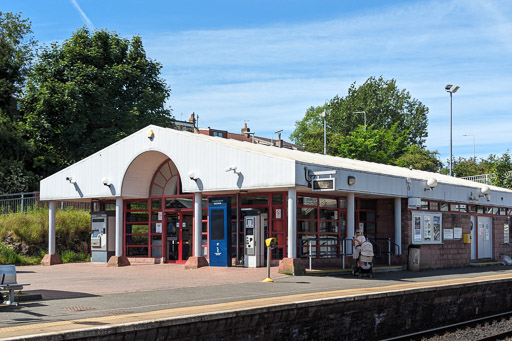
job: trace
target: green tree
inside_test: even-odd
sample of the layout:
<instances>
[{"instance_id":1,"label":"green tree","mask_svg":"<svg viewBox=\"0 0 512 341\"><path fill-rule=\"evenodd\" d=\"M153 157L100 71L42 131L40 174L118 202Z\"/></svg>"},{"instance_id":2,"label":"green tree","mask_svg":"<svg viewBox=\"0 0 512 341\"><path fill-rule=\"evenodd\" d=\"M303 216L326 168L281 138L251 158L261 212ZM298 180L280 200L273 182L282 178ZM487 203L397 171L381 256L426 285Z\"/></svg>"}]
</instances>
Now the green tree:
<instances>
[{"instance_id":1,"label":"green tree","mask_svg":"<svg viewBox=\"0 0 512 341\"><path fill-rule=\"evenodd\" d=\"M303 147L307 151L315 153L323 153L323 148L324 144L323 137L324 131L323 118L320 116L326 107L311 107L307 109L305 116L301 121L297 121L295 129L290 138ZM337 155L337 143L339 135L333 132L332 129L327 129L327 154L332 155Z\"/></svg>"},{"instance_id":2,"label":"green tree","mask_svg":"<svg viewBox=\"0 0 512 341\"><path fill-rule=\"evenodd\" d=\"M17 109L17 99L21 97L25 79L30 69L31 62L33 55L33 50L35 46L35 42L32 36L31 25L28 19L22 19L20 14L4 13L0 11L0 113L4 116L8 116L12 119L16 119Z\"/></svg>"},{"instance_id":3,"label":"green tree","mask_svg":"<svg viewBox=\"0 0 512 341\"><path fill-rule=\"evenodd\" d=\"M173 125L172 113L164 106L171 90L160 76L161 65L147 57L140 36L134 36L129 40L121 37L116 33L103 30L90 32L85 28L80 28L61 44L54 43L42 49L29 77L23 110L27 126L27 133L38 149L40 157L35 160L35 166L45 175L83 158L150 124L155 124L168 127Z\"/></svg>"},{"instance_id":4,"label":"green tree","mask_svg":"<svg viewBox=\"0 0 512 341\"><path fill-rule=\"evenodd\" d=\"M399 123L395 123L390 129L374 129L373 125L366 127L360 126L346 136L339 137L338 146L338 156L354 159L362 160L386 164L394 164L394 161L404 153L407 148L407 144L408 132L399 132L397 127Z\"/></svg>"},{"instance_id":5,"label":"green tree","mask_svg":"<svg viewBox=\"0 0 512 341\"><path fill-rule=\"evenodd\" d=\"M491 179L493 185L506 188L512 188L512 160L509 151L508 151L500 157L496 161L492 166L491 170L492 174Z\"/></svg>"},{"instance_id":6,"label":"green tree","mask_svg":"<svg viewBox=\"0 0 512 341\"><path fill-rule=\"evenodd\" d=\"M442 163L439 159L439 153L436 151L430 151L426 149L422 148L417 145L413 145L408 147L405 153L398 158L395 162L397 166L409 168L410 167L414 169L427 171L431 172L435 172L439 171L442 166Z\"/></svg>"},{"instance_id":7,"label":"green tree","mask_svg":"<svg viewBox=\"0 0 512 341\"><path fill-rule=\"evenodd\" d=\"M31 66L35 42L32 36L31 25L28 19L22 19L20 14L4 13L0 11L0 156L0 193L13 193L36 189L38 179L31 170L33 151L32 145L24 140L22 133L23 126L18 109L18 102L22 94L25 81Z\"/></svg>"},{"instance_id":8,"label":"green tree","mask_svg":"<svg viewBox=\"0 0 512 341\"><path fill-rule=\"evenodd\" d=\"M309 108L304 118L296 123L296 128L290 138L296 143L304 146L307 151L316 151L309 148L318 145L315 132L321 125L323 128L323 118L318 115L324 108L328 109L327 123L331 134L335 136L346 136L360 125L364 125L364 117L366 116L367 125L374 125L375 129L390 129L396 123L397 132L408 132L407 145L418 145L422 148L428 135L427 130L428 119L427 121L428 108L416 99L412 98L409 92L398 88L394 79L386 80L382 77L369 77L361 87L353 83L348 90L347 97L336 96L323 106Z\"/></svg>"},{"instance_id":9,"label":"green tree","mask_svg":"<svg viewBox=\"0 0 512 341\"><path fill-rule=\"evenodd\" d=\"M495 156L490 155L488 159L480 159L480 161L476 160L473 158L467 158L459 157L454 160L453 167L453 171L456 177L464 177L477 175L486 174L491 172L492 165L495 161L494 160ZM449 173L449 169L446 169L445 173L447 174ZM446 163L449 164L449 162Z\"/></svg>"}]
</instances>

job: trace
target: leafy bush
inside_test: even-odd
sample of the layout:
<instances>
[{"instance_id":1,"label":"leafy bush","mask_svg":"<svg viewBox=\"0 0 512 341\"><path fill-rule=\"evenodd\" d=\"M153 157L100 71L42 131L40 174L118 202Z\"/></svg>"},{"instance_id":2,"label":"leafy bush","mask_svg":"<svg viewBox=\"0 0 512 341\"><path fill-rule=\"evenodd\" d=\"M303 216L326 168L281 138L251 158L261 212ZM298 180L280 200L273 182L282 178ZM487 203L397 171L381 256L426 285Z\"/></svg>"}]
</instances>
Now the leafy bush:
<instances>
[{"instance_id":1,"label":"leafy bush","mask_svg":"<svg viewBox=\"0 0 512 341\"><path fill-rule=\"evenodd\" d=\"M0 243L0 264L28 265L35 265L40 263L44 255L34 256L27 256L18 254L15 250L7 246Z\"/></svg>"},{"instance_id":2,"label":"leafy bush","mask_svg":"<svg viewBox=\"0 0 512 341\"><path fill-rule=\"evenodd\" d=\"M78 253L71 251L65 251L61 253L61 258L63 262L63 263L84 262L89 262L90 260L90 255L85 253Z\"/></svg>"},{"instance_id":3,"label":"leafy bush","mask_svg":"<svg viewBox=\"0 0 512 341\"><path fill-rule=\"evenodd\" d=\"M0 239L3 243L0 253L0 264L37 264L42 258L48 247L48 223L49 211L47 207L30 209L27 213L12 213L0 215ZM89 251L90 233L90 215L88 211L82 210L77 210L72 207L65 210L56 210L56 252L62 255L67 251L73 253L67 256L70 261L83 261L87 260ZM15 258L17 257L24 257L27 259Z\"/></svg>"}]
</instances>

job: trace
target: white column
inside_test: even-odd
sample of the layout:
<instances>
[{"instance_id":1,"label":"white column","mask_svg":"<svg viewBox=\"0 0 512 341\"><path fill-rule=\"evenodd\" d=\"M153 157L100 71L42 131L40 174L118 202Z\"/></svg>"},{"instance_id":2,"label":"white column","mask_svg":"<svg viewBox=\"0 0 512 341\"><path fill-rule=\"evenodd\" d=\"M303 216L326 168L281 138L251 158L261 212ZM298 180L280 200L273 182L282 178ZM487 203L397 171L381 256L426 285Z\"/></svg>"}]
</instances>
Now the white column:
<instances>
[{"instance_id":1,"label":"white column","mask_svg":"<svg viewBox=\"0 0 512 341\"><path fill-rule=\"evenodd\" d=\"M402 248L401 237L401 198L396 198L394 199L394 203L395 235L395 243L399 245L399 249L397 253L397 255L398 255L402 253L401 246Z\"/></svg>"},{"instance_id":2,"label":"white column","mask_svg":"<svg viewBox=\"0 0 512 341\"><path fill-rule=\"evenodd\" d=\"M56 219L55 221L56 202L54 201L50 201L49 204L49 230L48 249L48 253L51 255L55 254L56 237L55 230L56 232L55 223Z\"/></svg>"},{"instance_id":3,"label":"white column","mask_svg":"<svg viewBox=\"0 0 512 341\"><path fill-rule=\"evenodd\" d=\"M287 258L297 258L296 252L297 248L296 247L296 237L297 233L296 222L296 189L291 187L288 191L288 196L287 201L288 203L287 207L288 211L288 245Z\"/></svg>"},{"instance_id":4,"label":"white column","mask_svg":"<svg viewBox=\"0 0 512 341\"><path fill-rule=\"evenodd\" d=\"M116 199L116 223L115 250L115 256L123 256L123 232L124 228L123 223L123 199L119 197L117 198Z\"/></svg>"},{"instance_id":5,"label":"white column","mask_svg":"<svg viewBox=\"0 0 512 341\"><path fill-rule=\"evenodd\" d=\"M354 193L349 193L347 196L347 239L351 239L354 237L355 227L355 197Z\"/></svg>"},{"instance_id":6,"label":"white column","mask_svg":"<svg viewBox=\"0 0 512 341\"><path fill-rule=\"evenodd\" d=\"M202 231L202 193L195 193L194 196L194 257L201 257L202 255L201 251Z\"/></svg>"}]
</instances>

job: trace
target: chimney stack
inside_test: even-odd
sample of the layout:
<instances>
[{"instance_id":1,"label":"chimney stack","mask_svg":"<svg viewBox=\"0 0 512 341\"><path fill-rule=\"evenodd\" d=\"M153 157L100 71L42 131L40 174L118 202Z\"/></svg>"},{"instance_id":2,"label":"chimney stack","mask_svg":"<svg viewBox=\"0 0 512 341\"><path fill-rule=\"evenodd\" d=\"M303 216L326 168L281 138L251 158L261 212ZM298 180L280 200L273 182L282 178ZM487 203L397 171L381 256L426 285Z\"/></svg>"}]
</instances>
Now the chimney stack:
<instances>
[{"instance_id":1,"label":"chimney stack","mask_svg":"<svg viewBox=\"0 0 512 341\"><path fill-rule=\"evenodd\" d=\"M244 128L241 129L241 134L245 134L249 132L250 132L250 128L247 127L247 123L244 123Z\"/></svg>"}]
</instances>

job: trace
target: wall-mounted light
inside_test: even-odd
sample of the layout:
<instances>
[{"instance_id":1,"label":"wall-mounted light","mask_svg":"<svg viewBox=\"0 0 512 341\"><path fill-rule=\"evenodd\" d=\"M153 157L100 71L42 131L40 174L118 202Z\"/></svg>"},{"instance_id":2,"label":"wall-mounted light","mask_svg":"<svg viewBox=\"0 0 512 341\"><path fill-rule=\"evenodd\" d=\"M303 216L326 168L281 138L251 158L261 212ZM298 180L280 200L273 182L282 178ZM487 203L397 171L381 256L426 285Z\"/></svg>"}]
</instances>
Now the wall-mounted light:
<instances>
[{"instance_id":1,"label":"wall-mounted light","mask_svg":"<svg viewBox=\"0 0 512 341\"><path fill-rule=\"evenodd\" d=\"M188 172L188 176L191 180L196 181L198 180L198 177L195 171L193 170L192 170Z\"/></svg>"},{"instance_id":2,"label":"wall-mounted light","mask_svg":"<svg viewBox=\"0 0 512 341\"><path fill-rule=\"evenodd\" d=\"M348 176L348 185L350 186L355 184L356 182L356 178L353 176Z\"/></svg>"},{"instance_id":3,"label":"wall-mounted light","mask_svg":"<svg viewBox=\"0 0 512 341\"><path fill-rule=\"evenodd\" d=\"M107 177L103 177L102 180L102 182L105 186L110 187L112 184L108 178Z\"/></svg>"},{"instance_id":4,"label":"wall-mounted light","mask_svg":"<svg viewBox=\"0 0 512 341\"><path fill-rule=\"evenodd\" d=\"M146 133L146 134L149 140L150 138L151 142L153 140L155 135L153 130L152 129L148 129Z\"/></svg>"},{"instance_id":5,"label":"wall-mounted light","mask_svg":"<svg viewBox=\"0 0 512 341\"><path fill-rule=\"evenodd\" d=\"M490 201L490 194L491 190L489 186L485 185L483 186L482 186L480 190L481 194L479 194L479 197L486 197L487 201Z\"/></svg>"},{"instance_id":6,"label":"wall-mounted light","mask_svg":"<svg viewBox=\"0 0 512 341\"><path fill-rule=\"evenodd\" d=\"M75 184L77 182L71 177L66 177L66 180L70 182L71 184Z\"/></svg>"},{"instance_id":7,"label":"wall-mounted light","mask_svg":"<svg viewBox=\"0 0 512 341\"><path fill-rule=\"evenodd\" d=\"M424 191L431 190L433 190L438 184L437 180L435 178L431 178L426 181L426 188L425 186Z\"/></svg>"}]
</instances>

